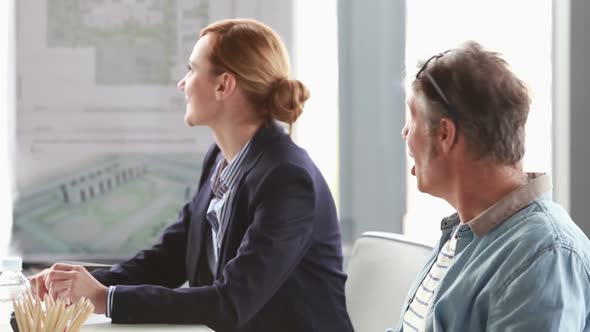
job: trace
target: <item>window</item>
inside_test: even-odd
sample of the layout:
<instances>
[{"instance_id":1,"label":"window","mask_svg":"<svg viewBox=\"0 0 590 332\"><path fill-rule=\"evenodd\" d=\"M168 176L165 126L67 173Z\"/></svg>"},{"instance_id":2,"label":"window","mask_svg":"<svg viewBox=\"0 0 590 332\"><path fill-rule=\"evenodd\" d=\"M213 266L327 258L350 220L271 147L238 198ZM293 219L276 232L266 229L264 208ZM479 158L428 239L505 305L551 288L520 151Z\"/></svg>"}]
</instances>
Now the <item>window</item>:
<instances>
[{"instance_id":1,"label":"window","mask_svg":"<svg viewBox=\"0 0 590 332\"><path fill-rule=\"evenodd\" d=\"M299 145L306 149L323 174L334 196L335 201L338 202L338 90L337 19L337 4L335 0L319 1L295 0L295 27L294 66L294 76L302 81L310 89L311 97L305 104L305 109L297 123L294 134L295 139Z\"/></svg>"},{"instance_id":2,"label":"window","mask_svg":"<svg viewBox=\"0 0 590 332\"><path fill-rule=\"evenodd\" d=\"M524 165L525 171L551 172L551 86L552 2L548 0L527 0L519 1L501 0L490 2L476 2L465 0L443 1L413 0L407 2L407 31L406 58L407 78L410 82L415 72L417 60L426 59L432 55L453 47L467 40L475 40L487 48L502 53L517 75L527 83L531 91L532 103L526 129L527 138ZM408 210L404 223L404 231L408 236L431 243L438 241L440 220L454 210L443 200L418 192L414 177L409 174L407 183L408 193ZM522 17L526 14L526 22Z\"/></svg>"}]
</instances>

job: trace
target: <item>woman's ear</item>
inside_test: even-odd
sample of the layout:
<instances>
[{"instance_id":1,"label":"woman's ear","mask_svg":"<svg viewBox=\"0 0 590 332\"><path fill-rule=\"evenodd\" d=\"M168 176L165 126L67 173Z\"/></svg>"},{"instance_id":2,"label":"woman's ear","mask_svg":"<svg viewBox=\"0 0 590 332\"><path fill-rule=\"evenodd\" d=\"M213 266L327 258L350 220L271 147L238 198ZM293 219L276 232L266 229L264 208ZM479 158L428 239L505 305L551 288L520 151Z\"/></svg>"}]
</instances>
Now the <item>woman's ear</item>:
<instances>
[{"instance_id":1,"label":"woman's ear","mask_svg":"<svg viewBox=\"0 0 590 332\"><path fill-rule=\"evenodd\" d=\"M215 93L216 99L221 100L225 99L229 96L235 91L236 87L236 79L233 73L225 72L217 77L217 83Z\"/></svg>"}]
</instances>

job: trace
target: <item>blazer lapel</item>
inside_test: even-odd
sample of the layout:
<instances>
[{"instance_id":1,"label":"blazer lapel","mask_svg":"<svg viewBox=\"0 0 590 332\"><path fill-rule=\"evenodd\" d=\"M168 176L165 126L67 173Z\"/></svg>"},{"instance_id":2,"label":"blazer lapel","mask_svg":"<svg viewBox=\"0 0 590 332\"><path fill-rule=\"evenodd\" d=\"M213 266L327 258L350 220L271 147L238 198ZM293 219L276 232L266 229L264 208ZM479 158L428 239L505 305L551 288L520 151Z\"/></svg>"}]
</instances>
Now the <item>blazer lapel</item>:
<instances>
[{"instance_id":1,"label":"blazer lapel","mask_svg":"<svg viewBox=\"0 0 590 332\"><path fill-rule=\"evenodd\" d=\"M187 272L187 279L190 281L195 280L197 269L198 261L201 255L201 250L206 250L203 245L203 244L206 239L202 236L205 236L210 228L207 223L205 218L208 205L213 196L210 178L208 175L198 192L194 202L189 228L187 243L186 263L185 264Z\"/></svg>"},{"instance_id":2,"label":"blazer lapel","mask_svg":"<svg viewBox=\"0 0 590 332\"><path fill-rule=\"evenodd\" d=\"M247 154L244 158L242 170L238 176L235 187L231 191L227 203L231 204L230 208L226 212L222 221L221 230L221 244L216 272L216 276L220 274L223 266L226 243L227 230L234 219L234 214L237 202L235 200L236 195L239 191L245 177L256 164L264 152L269 143L273 142L277 136L286 135L283 129L277 124L273 122L268 122L259 129L252 139L251 147Z\"/></svg>"}]
</instances>

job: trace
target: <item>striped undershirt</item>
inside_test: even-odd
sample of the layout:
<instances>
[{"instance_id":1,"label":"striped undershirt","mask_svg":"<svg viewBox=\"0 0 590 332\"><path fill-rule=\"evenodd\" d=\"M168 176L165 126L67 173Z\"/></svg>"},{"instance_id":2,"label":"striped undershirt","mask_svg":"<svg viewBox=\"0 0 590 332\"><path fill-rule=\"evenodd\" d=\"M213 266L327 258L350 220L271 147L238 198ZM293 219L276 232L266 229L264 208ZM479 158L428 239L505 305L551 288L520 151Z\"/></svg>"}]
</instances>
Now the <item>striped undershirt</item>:
<instances>
[{"instance_id":1,"label":"striped undershirt","mask_svg":"<svg viewBox=\"0 0 590 332\"><path fill-rule=\"evenodd\" d=\"M243 163L250 147L250 141L248 141L231 162L228 163L224 158L219 160L215 168L214 173L211 179L212 188L223 186L223 194L218 199L217 195L214 195L210 202L207 212L215 211L219 225L219 233L213 229L211 231L212 239L214 247L215 259L217 261L221 243L223 224L222 224L232 202L227 202L231 193L235 186L239 176L241 174Z\"/></svg>"},{"instance_id":2,"label":"striped undershirt","mask_svg":"<svg viewBox=\"0 0 590 332\"><path fill-rule=\"evenodd\" d=\"M425 319L427 311L433 300L433 296L439 285L439 283L452 263L454 257L457 240L456 231L445 244L441 250L435 262L417 290L407 310L404 315L403 326L403 331L424 331L426 322Z\"/></svg>"}]
</instances>

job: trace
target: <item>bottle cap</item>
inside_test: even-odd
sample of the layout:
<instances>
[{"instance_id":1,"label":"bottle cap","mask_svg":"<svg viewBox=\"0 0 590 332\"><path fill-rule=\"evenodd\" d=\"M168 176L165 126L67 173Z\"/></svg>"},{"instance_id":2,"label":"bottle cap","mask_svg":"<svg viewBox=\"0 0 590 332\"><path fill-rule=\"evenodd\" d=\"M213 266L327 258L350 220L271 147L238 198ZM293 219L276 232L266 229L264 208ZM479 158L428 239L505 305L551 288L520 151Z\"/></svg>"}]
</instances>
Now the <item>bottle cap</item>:
<instances>
[{"instance_id":1,"label":"bottle cap","mask_svg":"<svg viewBox=\"0 0 590 332\"><path fill-rule=\"evenodd\" d=\"M1 259L0 260L0 270L21 271L22 269L22 259L19 257L5 257Z\"/></svg>"}]
</instances>

